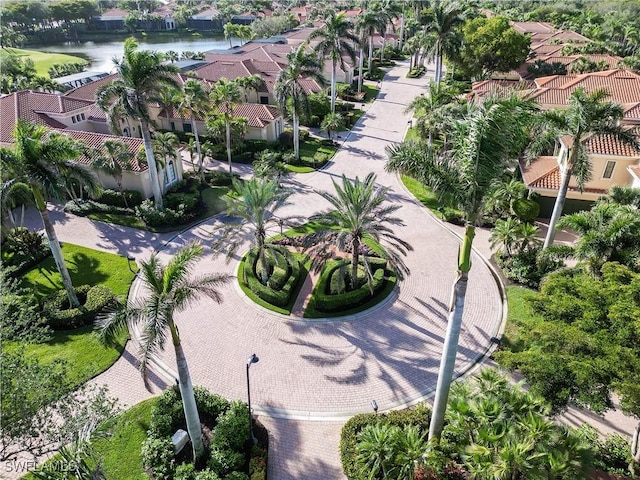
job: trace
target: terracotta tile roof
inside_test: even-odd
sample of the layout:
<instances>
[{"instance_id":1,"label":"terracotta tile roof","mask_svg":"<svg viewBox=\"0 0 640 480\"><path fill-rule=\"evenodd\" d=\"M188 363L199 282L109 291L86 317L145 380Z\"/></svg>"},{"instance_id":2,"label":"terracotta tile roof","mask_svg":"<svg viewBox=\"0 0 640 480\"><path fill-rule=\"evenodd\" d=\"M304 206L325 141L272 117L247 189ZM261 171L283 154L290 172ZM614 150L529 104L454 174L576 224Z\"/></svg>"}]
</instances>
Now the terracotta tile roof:
<instances>
[{"instance_id":1,"label":"terracotta tile roof","mask_svg":"<svg viewBox=\"0 0 640 480\"><path fill-rule=\"evenodd\" d=\"M263 128L264 127L280 116L280 112L276 107L269 105L245 103L237 106L234 110L234 116L244 117L248 119L248 125L251 127Z\"/></svg>"},{"instance_id":2,"label":"terracotta tile roof","mask_svg":"<svg viewBox=\"0 0 640 480\"><path fill-rule=\"evenodd\" d=\"M528 165L522 159L520 162L520 168L523 175L523 179L528 188L532 189L551 190L559 190L561 178L560 170L555 157L542 156L534 160ZM589 193L606 194L608 190L604 189L590 188L586 187L581 191ZM576 186L569 184L569 191L580 191Z\"/></svg>"},{"instance_id":3,"label":"terracotta tile roof","mask_svg":"<svg viewBox=\"0 0 640 480\"><path fill-rule=\"evenodd\" d=\"M539 45L532 46L531 49L536 55L536 59L554 54L562 49L564 45L557 45L537 44Z\"/></svg>"},{"instance_id":4,"label":"terracotta tile roof","mask_svg":"<svg viewBox=\"0 0 640 480\"><path fill-rule=\"evenodd\" d=\"M493 94L500 95L513 90L524 90L531 89L536 85L530 81L506 80L494 79L484 80L482 81L473 83L471 95L475 98Z\"/></svg>"},{"instance_id":5,"label":"terracotta tile roof","mask_svg":"<svg viewBox=\"0 0 640 480\"><path fill-rule=\"evenodd\" d=\"M590 153L605 155L629 157L640 157L640 151L616 139L610 135L590 136L584 143ZM638 130L637 128L636 128L636 135Z\"/></svg>"},{"instance_id":6,"label":"terracotta tile roof","mask_svg":"<svg viewBox=\"0 0 640 480\"><path fill-rule=\"evenodd\" d=\"M567 75L554 75L543 77L536 78L534 81L539 89L543 87L548 88L555 88L560 86L577 77L577 74L569 74Z\"/></svg>"},{"instance_id":7,"label":"terracotta tile roof","mask_svg":"<svg viewBox=\"0 0 640 480\"><path fill-rule=\"evenodd\" d=\"M11 142L14 125L18 119L22 119L44 125L49 127L64 128L64 125L47 114L66 113L91 106L93 102L70 98L55 94L25 90L0 97L0 142Z\"/></svg>"},{"instance_id":8,"label":"terracotta tile roof","mask_svg":"<svg viewBox=\"0 0 640 480\"><path fill-rule=\"evenodd\" d=\"M148 169L147 163L138 163L135 156L143 145L143 141L139 138L125 137L104 134L66 129L52 129L52 131L62 134L83 142L89 147L100 149L106 140L115 140L123 142L129 147L129 151L133 156L131 172L142 172ZM77 160L84 164L88 164L92 161L92 157L84 156Z\"/></svg>"},{"instance_id":9,"label":"terracotta tile roof","mask_svg":"<svg viewBox=\"0 0 640 480\"><path fill-rule=\"evenodd\" d=\"M511 22L512 27L521 33L553 33L556 29L552 24L545 22Z\"/></svg>"},{"instance_id":10,"label":"terracotta tile roof","mask_svg":"<svg viewBox=\"0 0 640 480\"><path fill-rule=\"evenodd\" d=\"M82 99L91 101L95 101L95 95L96 91L100 86L105 85L110 83L114 80L118 78L118 74L112 74L110 75L76 88L68 91L64 93L64 96Z\"/></svg>"},{"instance_id":11,"label":"terracotta tile roof","mask_svg":"<svg viewBox=\"0 0 640 480\"><path fill-rule=\"evenodd\" d=\"M625 110L624 115L626 119L640 119L640 101L639 103L629 104L625 105Z\"/></svg>"},{"instance_id":12,"label":"terracotta tile roof","mask_svg":"<svg viewBox=\"0 0 640 480\"><path fill-rule=\"evenodd\" d=\"M102 20L109 19L123 19L128 16L128 12L122 9L114 8L113 8L103 12L98 18Z\"/></svg>"}]
</instances>

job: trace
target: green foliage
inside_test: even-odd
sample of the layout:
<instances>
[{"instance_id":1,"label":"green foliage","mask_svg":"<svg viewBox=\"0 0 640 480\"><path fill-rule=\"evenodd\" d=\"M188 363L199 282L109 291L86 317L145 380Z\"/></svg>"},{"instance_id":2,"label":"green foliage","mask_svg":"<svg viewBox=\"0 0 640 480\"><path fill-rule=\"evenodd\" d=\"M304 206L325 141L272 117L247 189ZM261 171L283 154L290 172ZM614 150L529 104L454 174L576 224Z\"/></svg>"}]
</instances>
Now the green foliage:
<instances>
[{"instance_id":1,"label":"green foliage","mask_svg":"<svg viewBox=\"0 0 640 480\"><path fill-rule=\"evenodd\" d=\"M216 186L227 186L231 185L233 177L226 171L213 171L205 173L205 180L209 185Z\"/></svg>"},{"instance_id":2,"label":"green foliage","mask_svg":"<svg viewBox=\"0 0 640 480\"><path fill-rule=\"evenodd\" d=\"M114 190L104 189L96 199L97 202L117 207L126 208L126 207L133 208L141 204L143 200L142 195L138 190L125 190L123 193L126 198L126 205L121 193Z\"/></svg>"},{"instance_id":3,"label":"green foliage","mask_svg":"<svg viewBox=\"0 0 640 480\"><path fill-rule=\"evenodd\" d=\"M74 288L81 305L77 308L69 308L69 301L66 291L60 291L44 301L43 308L43 314L46 316L48 325L55 330L66 330L78 328L92 324L99 313L107 306L113 303L115 299L113 292L107 287L103 285L84 285Z\"/></svg>"},{"instance_id":4,"label":"green foliage","mask_svg":"<svg viewBox=\"0 0 640 480\"><path fill-rule=\"evenodd\" d=\"M631 454L629 442L618 434L608 434L603 440L600 436L598 431L592 426L585 423L577 430L577 434L595 450L593 468L615 474L624 475L630 475L629 468L631 461Z\"/></svg>"},{"instance_id":5,"label":"green foliage","mask_svg":"<svg viewBox=\"0 0 640 480\"><path fill-rule=\"evenodd\" d=\"M267 468L267 450L262 448L259 446L253 446L251 452L251 456L249 464L249 470L250 480L266 480Z\"/></svg>"},{"instance_id":6,"label":"green foliage","mask_svg":"<svg viewBox=\"0 0 640 480\"><path fill-rule=\"evenodd\" d=\"M174 451L174 447L170 437L157 438L155 437L151 437L143 444L141 453L143 468L150 469L153 473L153 477L158 480L172 480L176 474L175 465L173 461Z\"/></svg>"},{"instance_id":7,"label":"green foliage","mask_svg":"<svg viewBox=\"0 0 640 480\"><path fill-rule=\"evenodd\" d=\"M187 213L183 205L179 204L175 211L169 208L162 210L158 209L151 200L144 200L141 205L135 208L136 215L140 217L145 223L147 225L151 227L163 227L174 226L187 223L196 217Z\"/></svg>"},{"instance_id":8,"label":"green foliage","mask_svg":"<svg viewBox=\"0 0 640 480\"><path fill-rule=\"evenodd\" d=\"M0 319L0 337L5 342L18 341L24 344L42 342L48 339L51 333L47 324L47 320L41 313L41 309L37 298L26 290L19 287L16 280L10 277L3 270L0 274Z\"/></svg>"},{"instance_id":9,"label":"green foliage","mask_svg":"<svg viewBox=\"0 0 640 480\"><path fill-rule=\"evenodd\" d=\"M244 261L243 276L243 281L253 293L266 302L279 307L285 307L289 302L292 294L300 282L304 280L301 275L302 269L299 261L284 247L276 247L272 246L269 248L277 253L265 256L270 263L268 270L270 273L267 285L263 285L259 278L258 269L258 253L257 249L252 249L247 255ZM276 265L276 258L280 258L280 266ZM282 259L286 259L286 267L282 264Z\"/></svg>"},{"instance_id":10,"label":"green foliage","mask_svg":"<svg viewBox=\"0 0 640 480\"><path fill-rule=\"evenodd\" d=\"M548 276L542 284L540 292L532 301L533 311L542 316L541 320L534 320L520 328L520 346L518 351L506 350L496 354L497 360L508 368L520 370L535 393L542 395L556 411L562 410L571 402L587 406L598 413L612 407L610 395L613 389L617 390L627 411L635 415L640 415L638 392L632 385L638 384L636 375L640 354L637 339L640 334L640 300L637 293L640 289L640 275L616 263L604 264L599 278L578 269L559 271Z\"/></svg>"},{"instance_id":11,"label":"green foliage","mask_svg":"<svg viewBox=\"0 0 640 480\"><path fill-rule=\"evenodd\" d=\"M553 252L547 251L543 252L540 246L535 246L525 250L521 250L510 256L505 253L499 253L496 257L496 262L500 266L505 277L513 282L533 288L537 288L545 276L563 267L564 261L554 256Z\"/></svg>"},{"instance_id":12,"label":"green foliage","mask_svg":"<svg viewBox=\"0 0 640 480\"><path fill-rule=\"evenodd\" d=\"M87 62L72 62L70 63L65 63L61 64L57 63L53 64L48 70L48 75L53 78L60 77L82 72L86 68L88 64Z\"/></svg>"},{"instance_id":13,"label":"green foliage","mask_svg":"<svg viewBox=\"0 0 640 480\"><path fill-rule=\"evenodd\" d=\"M426 68L422 65L420 65L411 69L410 69L406 75L407 78L419 78L423 76L426 72Z\"/></svg>"},{"instance_id":14,"label":"green foliage","mask_svg":"<svg viewBox=\"0 0 640 480\"><path fill-rule=\"evenodd\" d=\"M127 208L111 205L92 200L71 200L65 204L64 211L80 216L88 216L94 213L105 214L132 215L134 210Z\"/></svg>"},{"instance_id":15,"label":"green foliage","mask_svg":"<svg viewBox=\"0 0 640 480\"><path fill-rule=\"evenodd\" d=\"M522 198L514 199L511 205L512 210L517 217L521 220L525 222L530 222L534 220L538 217L540 210L540 205L533 200Z\"/></svg>"}]
</instances>

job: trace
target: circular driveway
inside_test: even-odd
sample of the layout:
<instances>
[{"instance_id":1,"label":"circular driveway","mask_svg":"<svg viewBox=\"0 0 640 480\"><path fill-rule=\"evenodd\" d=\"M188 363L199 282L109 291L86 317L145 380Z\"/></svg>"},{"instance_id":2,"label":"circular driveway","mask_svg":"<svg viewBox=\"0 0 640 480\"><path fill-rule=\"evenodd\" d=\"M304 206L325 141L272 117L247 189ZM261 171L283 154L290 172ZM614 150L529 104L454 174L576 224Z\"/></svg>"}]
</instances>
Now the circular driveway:
<instances>
[{"instance_id":1,"label":"circular driveway","mask_svg":"<svg viewBox=\"0 0 640 480\"><path fill-rule=\"evenodd\" d=\"M203 385L228 398L246 399L245 365L248 357L255 352L261 360L251 368L252 402L257 413L303 419L342 418L371 409L371 400L375 399L381 411L415 402L434 392L446 326L447 312L456 271L456 261L459 239L437 220L407 192L396 175L385 172L385 145L403 140L409 116L403 112L410 101L424 91L425 80L412 80L388 75L378 98L348 136L328 167L313 174L292 176L285 181L294 192L283 214L307 217L327 207L315 190L332 190L332 181L375 173L379 184L389 188L388 201L403 205L395 214L404 221L404 226L396 227L396 234L414 247L405 260L411 272L387 301L348 320L318 321L295 319L271 313L249 301L236 285L229 284L221 289L225 300L219 305L206 298L175 317L195 385ZM502 322L502 299L495 279L483 260L474 254L455 374L464 373L485 354ZM165 261L187 242L196 240L207 246L220 226L215 218L177 236L160 251L160 258ZM249 247L248 242L228 264L223 257L214 258L209 254L198 263L193 273L223 272L235 275L239 260ZM175 362L173 349L167 348L159 358L171 371Z\"/></svg>"}]
</instances>

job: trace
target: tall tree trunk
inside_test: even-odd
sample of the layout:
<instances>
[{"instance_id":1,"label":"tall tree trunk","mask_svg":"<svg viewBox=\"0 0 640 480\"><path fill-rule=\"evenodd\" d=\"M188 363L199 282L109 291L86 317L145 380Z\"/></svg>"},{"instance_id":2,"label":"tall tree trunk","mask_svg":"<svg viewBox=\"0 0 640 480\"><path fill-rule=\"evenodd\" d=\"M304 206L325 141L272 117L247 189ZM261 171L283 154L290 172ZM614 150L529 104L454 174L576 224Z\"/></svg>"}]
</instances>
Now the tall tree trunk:
<instances>
[{"instance_id":1,"label":"tall tree trunk","mask_svg":"<svg viewBox=\"0 0 640 480\"><path fill-rule=\"evenodd\" d=\"M399 49L401 53L403 49L404 37L405 22L404 9L404 2L403 4L403 12L400 19L401 23L400 22L399 41Z\"/></svg>"},{"instance_id":2,"label":"tall tree trunk","mask_svg":"<svg viewBox=\"0 0 640 480\"><path fill-rule=\"evenodd\" d=\"M157 210L163 210L163 201L160 182L159 182L157 162L155 160L148 122L141 119L140 126L148 167L151 178L152 188L155 203Z\"/></svg>"},{"instance_id":3,"label":"tall tree trunk","mask_svg":"<svg viewBox=\"0 0 640 480\"><path fill-rule=\"evenodd\" d=\"M369 36L369 42L368 61L368 70L371 75L372 64L373 54L373 35Z\"/></svg>"},{"instance_id":4,"label":"tall tree trunk","mask_svg":"<svg viewBox=\"0 0 640 480\"><path fill-rule=\"evenodd\" d=\"M69 301L71 307L79 307L80 303L75 293L70 275L66 266L59 242L53 225L48 214L47 205L42 194L37 188L32 186L34 194L35 203L41 217L45 231L53 257L61 277L63 285L67 293Z\"/></svg>"},{"instance_id":5,"label":"tall tree trunk","mask_svg":"<svg viewBox=\"0 0 640 480\"><path fill-rule=\"evenodd\" d=\"M452 302L449 308L448 323L440 365L429 432L429 439L440 439L444 423L444 418L456 360L459 338L464 310L468 276L471 265L471 252L473 240L475 233L475 226L467 225L465 229L465 234L459 254L458 275L453 286Z\"/></svg>"},{"instance_id":6,"label":"tall tree trunk","mask_svg":"<svg viewBox=\"0 0 640 480\"><path fill-rule=\"evenodd\" d=\"M335 113L336 93L336 76L337 64L337 60L334 60L332 65L331 84L331 113Z\"/></svg>"},{"instance_id":7,"label":"tall tree trunk","mask_svg":"<svg viewBox=\"0 0 640 480\"><path fill-rule=\"evenodd\" d=\"M202 431L201 424L193 390L193 387L187 362L177 331L176 325L172 323L171 328L176 358L176 363L179 380L179 387L182 399L188 433L192 443L194 460L200 458L204 452L204 446L202 440Z\"/></svg>"},{"instance_id":8,"label":"tall tree trunk","mask_svg":"<svg viewBox=\"0 0 640 480\"><path fill-rule=\"evenodd\" d=\"M563 208L565 202L572 171L571 164L568 162L561 176L561 183L555 203L552 215L550 219L547 234L543 246L543 250L547 249L548 247L552 245L555 237L555 233L556 225L562 214Z\"/></svg>"},{"instance_id":9,"label":"tall tree trunk","mask_svg":"<svg viewBox=\"0 0 640 480\"><path fill-rule=\"evenodd\" d=\"M436 84L439 85L441 81L442 71L442 49L439 40L435 48L436 49L435 62L435 76Z\"/></svg>"},{"instance_id":10,"label":"tall tree trunk","mask_svg":"<svg viewBox=\"0 0 640 480\"><path fill-rule=\"evenodd\" d=\"M293 112L293 132L294 154L295 159L297 162L300 158L299 145L300 141L299 136L299 119L297 110L294 105Z\"/></svg>"},{"instance_id":11,"label":"tall tree trunk","mask_svg":"<svg viewBox=\"0 0 640 480\"><path fill-rule=\"evenodd\" d=\"M226 121L226 137L227 155L229 167L229 172L231 176L232 174L232 166L231 145L231 128L230 121L228 118Z\"/></svg>"},{"instance_id":12,"label":"tall tree trunk","mask_svg":"<svg viewBox=\"0 0 640 480\"><path fill-rule=\"evenodd\" d=\"M357 285L357 273L359 258L359 253L360 245L358 240L354 238L352 242L352 247L353 251L352 255L351 272L351 289L356 291Z\"/></svg>"},{"instance_id":13,"label":"tall tree trunk","mask_svg":"<svg viewBox=\"0 0 640 480\"><path fill-rule=\"evenodd\" d=\"M385 32L383 34L383 41L382 45L380 59L382 63L384 60L384 52L386 45L386 29Z\"/></svg>"},{"instance_id":14,"label":"tall tree trunk","mask_svg":"<svg viewBox=\"0 0 640 480\"><path fill-rule=\"evenodd\" d=\"M196 148L198 159L198 171L202 180L204 180L203 159L201 153L201 148L199 139L197 122L192 112L191 117L192 129L194 134L194 138L196 143Z\"/></svg>"},{"instance_id":15,"label":"tall tree trunk","mask_svg":"<svg viewBox=\"0 0 640 480\"><path fill-rule=\"evenodd\" d=\"M362 93L363 78L363 74L364 54L364 50L361 46L359 56L359 62L358 66L359 70L358 81L358 93Z\"/></svg>"}]
</instances>

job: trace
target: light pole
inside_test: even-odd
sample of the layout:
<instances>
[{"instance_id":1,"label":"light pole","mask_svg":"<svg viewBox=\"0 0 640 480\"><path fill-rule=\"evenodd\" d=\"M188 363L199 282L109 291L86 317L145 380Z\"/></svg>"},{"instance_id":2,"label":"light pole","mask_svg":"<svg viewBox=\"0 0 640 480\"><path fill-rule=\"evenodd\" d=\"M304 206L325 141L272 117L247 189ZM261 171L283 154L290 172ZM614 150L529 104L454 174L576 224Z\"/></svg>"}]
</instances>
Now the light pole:
<instances>
[{"instance_id":1,"label":"light pole","mask_svg":"<svg viewBox=\"0 0 640 480\"><path fill-rule=\"evenodd\" d=\"M257 440L253 434L252 415L251 407L250 384L250 379L249 372L251 365L258 362L259 360L255 353L247 360L246 367L247 395L248 400L249 420L249 438L253 445L257 444Z\"/></svg>"},{"instance_id":2,"label":"light pole","mask_svg":"<svg viewBox=\"0 0 640 480\"><path fill-rule=\"evenodd\" d=\"M129 256L127 258L128 263L128 267L129 269L132 273L136 273L132 267L132 263L133 261L134 266L136 261L135 257Z\"/></svg>"}]
</instances>

